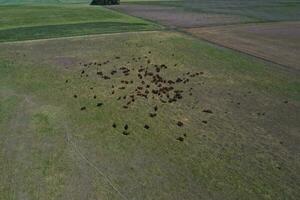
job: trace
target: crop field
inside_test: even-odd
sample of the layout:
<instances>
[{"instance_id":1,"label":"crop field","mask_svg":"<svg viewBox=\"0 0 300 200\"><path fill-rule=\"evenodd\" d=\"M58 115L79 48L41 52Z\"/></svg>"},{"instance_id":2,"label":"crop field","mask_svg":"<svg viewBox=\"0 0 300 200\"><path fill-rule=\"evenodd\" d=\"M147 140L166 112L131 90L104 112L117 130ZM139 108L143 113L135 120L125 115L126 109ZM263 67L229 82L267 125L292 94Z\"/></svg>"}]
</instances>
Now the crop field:
<instances>
[{"instance_id":1,"label":"crop field","mask_svg":"<svg viewBox=\"0 0 300 200\"><path fill-rule=\"evenodd\" d=\"M135 31L154 30L161 29L161 26L139 19L100 7L95 7L84 5L49 5L45 6L41 5L5 5L0 7L0 42L8 41L27 40L49 38L94 34L120 32Z\"/></svg>"},{"instance_id":2,"label":"crop field","mask_svg":"<svg viewBox=\"0 0 300 200\"><path fill-rule=\"evenodd\" d=\"M281 22L280 28L274 28L271 22L268 29L254 28L243 23L252 22L253 18L246 16L229 15L225 13L214 13L195 17L196 28L181 26L186 22L173 20L166 22L138 18L119 12L122 6L144 6L152 12L155 6L164 16L174 11L165 11L170 4L179 7L183 5L180 1L139 2L129 0L123 5L113 7L87 6L84 1L16 1L0 1L0 196L0 200L49 200L69 199L134 200L152 199L163 200L185 200L279 199L298 200L300 196L300 136L300 72L294 63L297 59L291 56L293 63L288 67L263 60L253 56L206 41L209 30L217 38L219 31L226 26L198 28L202 22L209 19L211 25L240 23L244 25L230 25L232 32L227 32L220 41L232 39L231 34L242 31L244 37L253 41L254 36L247 36L249 30L256 31L256 38L283 38L287 46L279 42L274 46L285 47L281 52L287 52L291 49L296 50L297 34L291 35L290 23L297 29L296 22ZM182 11L185 20L192 19L193 11ZM280 34L282 28L289 29L287 38ZM271 48L273 43L265 43ZM278 52L277 58L284 54Z\"/></svg>"},{"instance_id":3,"label":"crop field","mask_svg":"<svg viewBox=\"0 0 300 200\"><path fill-rule=\"evenodd\" d=\"M88 0L0 0L0 4L3 5L58 5L67 4L65 5L78 4L86 5L91 2Z\"/></svg>"},{"instance_id":4,"label":"crop field","mask_svg":"<svg viewBox=\"0 0 300 200\"><path fill-rule=\"evenodd\" d=\"M255 0L248 1L244 0L187 0L185 1L129 1L118 6L111 7L112 9L149 20L157 22L164 25L169 28L186 32L205 40L259 57L284 66L290 68L299 69L299 61L298 56L300 47L299 39L300 1L272 0L261 1Z\"/></svg>"},{"instance_id":5,"label":"crop field","mask_svg":"<svg viewBox=\"0 0 300 200\"><path fill-rule=\"evenodd\" d=\"M194 0L154 1L132 1L128 0L127 4L134 5L158 6L169 7L173 7L179 10L188 10L200 13L221 14L235 15L236 16L252 19L252 22L280 21L289 21L300 20L300 0L263 0L265 1L257 0Z\"/></svg>"},{"instance_id":6,"label":"crop field","mask_svg":"<svg viewBox=\"0 0 300 200\"><path fill-rule=\"evenodd\" d=\"M278 63L287 67L288 68L298 70L300 69L300 62L299 58L300 52L300 23L298 22L282 22L258 24L237 25L229 26L223 26L203 28L197 28L187 29L185 30L201 38L236 49Z\"/></svg>"},{"instance_id":7,"label":"crop field","mask_svg":"<svg viewBox=\"0 0 300 200\"><path fill-rule=\"evenodd\" d=\"M191 28L196 27L211 26L228 24L245 23L250 22L253 20L247 17L225 14L196 12L176 7L170 7L158 5L143 5L127 4L123 4L125 5L113 6L108 7L118 11L127 13L127 14L161 23L165 26L171 28Z\"/></svg>"}]
</instances>

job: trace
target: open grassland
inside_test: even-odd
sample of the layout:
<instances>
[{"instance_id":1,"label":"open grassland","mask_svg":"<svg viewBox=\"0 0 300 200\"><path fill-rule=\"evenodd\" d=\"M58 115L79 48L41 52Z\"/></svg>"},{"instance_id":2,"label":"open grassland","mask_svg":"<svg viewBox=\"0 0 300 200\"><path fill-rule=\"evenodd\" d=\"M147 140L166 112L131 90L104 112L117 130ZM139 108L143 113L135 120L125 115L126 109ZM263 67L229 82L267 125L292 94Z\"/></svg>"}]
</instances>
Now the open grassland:
<instances>
[{"instance_id":1,"label":"open grassland","mask_svg":"<svg viewBox=\"0 0 300 200\"><path fill-rule=\"evenodd\" d=\"M186 199L299 199L300 195L299 121L300 115L300 87L299 74L282 70L279 66L274 65L176 33L166 32L150 32L146 33L130 33L74 38L0 44L0 199Z\"/></svg>"},{"instance_id":2,"label":"open grassland","mask_svg":"<svg viewBox=\"0 0 300 200\"><path fill-rule=\"evenodd\" d=\"M5 6L0 6L0 42L7 41L25 40L57 37L81 35L118 32L135 31L160 29L161 27L152 23L110 10L98 6L96 7L84 5L14 5L7 5Z\"/></svg>"}]
</instances>

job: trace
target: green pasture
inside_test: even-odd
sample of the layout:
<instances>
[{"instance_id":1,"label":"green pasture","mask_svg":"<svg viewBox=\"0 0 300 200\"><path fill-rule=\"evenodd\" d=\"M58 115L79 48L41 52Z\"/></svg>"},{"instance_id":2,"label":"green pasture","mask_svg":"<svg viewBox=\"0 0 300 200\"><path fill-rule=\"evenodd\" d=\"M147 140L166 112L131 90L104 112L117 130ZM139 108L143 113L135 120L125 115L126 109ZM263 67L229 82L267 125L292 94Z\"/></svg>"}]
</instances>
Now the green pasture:
<instances>
[{"instance_id":1,"label":"green pasture","mask_svg":"<svg viewBox=\"0 0 300 200\"><path fill-rule=\"evenodd\" d=\"M98 6L88 6L88 1L80 0L27 1L15 0L0 0L0 196L0 200L30 199L77 200L87 199L128 200L153 199L160 200L259 199L273 200L285 199L300 200L300 158L299 154L300 82L298 71L286 68L176 32L163 30L162 26ZM140 1L128 0L123 3L175 6L189 11L230 14L250 17L255 21L298 20L299 1L224 1Z\"/></svg>"},{"instance_id":2,"label":"green pasture","mask_svg":"<svg viewBox=\"0 0 300 200\"><path fill-rule=\"evenodd\" d=\"M176 33L168 32L149 32L147 33L130 33L62 39L0 44L0 199L182 199L299 199L299 144L298 146L300 84L297 73L291 73L274 65ZM150 77L139 78L139 72L142 68L154 74L158 74L166 80L189 79L189 83L173 83L174 90L182 90L183 98L171 103L161 102L159 96L150 94L148 98L136 96L135 102L124 108L128 100L128 96L135 93L137 87L145 87L149 84L149 90L159 87L152 82ZM131 70L127 76L122 72L121 66ZM100 71L111 78L106 80L99 75ZM167 69L156 70L156 66L165 65ZM154 117L149 116L154 111L158 115ZM200 74L194 77L195 72ZM129 84L122 83L127 80Z\"/></svg>"}]
</instances>

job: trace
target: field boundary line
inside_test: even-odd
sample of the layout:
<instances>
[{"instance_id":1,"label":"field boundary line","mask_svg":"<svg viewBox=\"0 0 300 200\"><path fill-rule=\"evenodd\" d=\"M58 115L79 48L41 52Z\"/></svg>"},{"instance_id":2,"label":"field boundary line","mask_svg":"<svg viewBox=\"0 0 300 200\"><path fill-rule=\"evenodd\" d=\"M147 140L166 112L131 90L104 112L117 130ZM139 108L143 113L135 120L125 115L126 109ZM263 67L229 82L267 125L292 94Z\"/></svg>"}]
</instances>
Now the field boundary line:
<instances>
[{"instance_id":1,"label":"field boundary line","mask_svg":"<svg viewBox=\"0 0 300 200\"><path fill-rule=\"evenodd\" d=\"M246 52L226 45L221 44L217 42L211 41L211 40L200 37L188 32L183 29L179 29L175 28L173 30L183 34L191 37L195 39L201 40L222 48L229 49L236 52L261 60L265 62L274 64L275 65L279 67L276 67L285 71L295 73L300 74L300 70L293 68L295 67L290 66L280 63L271 60L263 57Z\"/></svg>"}]
</instances>

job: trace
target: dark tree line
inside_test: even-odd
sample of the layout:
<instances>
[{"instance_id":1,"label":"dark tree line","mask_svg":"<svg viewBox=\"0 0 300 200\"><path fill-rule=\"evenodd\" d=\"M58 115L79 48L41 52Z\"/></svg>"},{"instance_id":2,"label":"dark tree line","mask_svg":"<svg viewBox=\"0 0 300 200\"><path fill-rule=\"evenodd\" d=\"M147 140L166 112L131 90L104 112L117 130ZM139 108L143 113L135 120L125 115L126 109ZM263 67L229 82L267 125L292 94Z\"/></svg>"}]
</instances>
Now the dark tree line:
<instances>
[{"instance_id":1,"label":"dark tree line","mask_svg":"<svg viewBox=\"0 0 300 200\"><path fill-rule=\"evenodd\" d=\"M91 3L91 5L116 5L120 4L120 0L93 0Z\"/></svg>"}]
</instances>

